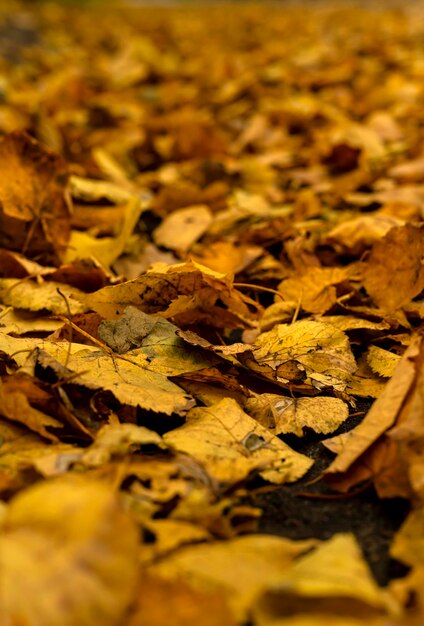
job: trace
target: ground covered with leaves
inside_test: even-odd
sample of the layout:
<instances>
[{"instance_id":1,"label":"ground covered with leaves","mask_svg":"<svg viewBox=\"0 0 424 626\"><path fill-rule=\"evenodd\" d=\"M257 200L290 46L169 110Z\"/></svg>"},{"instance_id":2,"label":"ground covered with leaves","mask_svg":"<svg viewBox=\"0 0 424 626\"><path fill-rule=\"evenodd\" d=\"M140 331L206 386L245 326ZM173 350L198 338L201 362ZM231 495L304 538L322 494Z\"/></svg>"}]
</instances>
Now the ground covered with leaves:
<instances>
[{"instance_id":1,"label":"ground covered with leaves","mask_svg":"<svg viewBox=\"0 0 424 626\"><path fill-rule=\"evenodd\" d=\"M65 8L7 3L0 15L0 626L360 626L422 626L424 619L424 262L424 13L413 7L383 9L314 5L156 8Z\"/></svg>"}]
</instances>

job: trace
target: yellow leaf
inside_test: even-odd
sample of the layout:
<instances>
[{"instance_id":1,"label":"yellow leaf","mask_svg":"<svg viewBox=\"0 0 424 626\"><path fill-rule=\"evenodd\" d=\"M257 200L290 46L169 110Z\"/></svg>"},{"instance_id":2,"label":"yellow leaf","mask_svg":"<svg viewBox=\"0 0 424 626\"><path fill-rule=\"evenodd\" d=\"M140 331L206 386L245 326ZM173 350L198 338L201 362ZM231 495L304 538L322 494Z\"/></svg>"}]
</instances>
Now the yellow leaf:
<instances>
[{"instance_id":1,"label":"yellow leaf","mask_svg":"<svg viewBox=\"0 0 424 626\"><path fill-rule=\"evenodd\" d=\"M152 573L168 580L191 582L198 588L212 591L216 590L224 593L229 605L238 621L243 623L251 607L262 592L280 580L293 560L301 553L316 543L312 540L294 542L288 539L265 535L251 535L228 540L224 542L218 542L183 548L149 568Z\"/></svg>"},{"instance_id":2,"label":"yellow leaf","mask_svg":"<svg viewBox=\"0 0 424 626\"><path fill-rule=\"evenodd\" d=\"M158 576L144 574L141 579L137 605L134 612L129 621L129 626L236 626L236 621L228 607L224 594L212 591L202 591L192 586L187 582L178 580L166 580Z\"/></svg>"},{"instance_id":3,"label":"yellow leaf","mask_svg":"<svg viewBox=\"0 0 424 626\"><path fill-rule=\"evenodd\" d=\"M369 365L373 371L383 377L389 378L393 375L394 371L401 360L400 356L394 353L376 346L372 345L367 350L366 358Z\"/></svg>"},{"instance_id":4,"label":"yellow leaf","mask_svg":"<svg viewBox=\"0 0 424 626\"><path fill-rule=\"evenodd\" d=\"M303 320L290 324L279 324L271 330L260 335L255 341L252 352L254 360L260 365L265 365L277 372L277 380L282 379L283 382L289 382L290 376L294 378L303 372L305 373L305 382L319 389L331 387L339 391L343 391L356 368L355 360L350 348L348 339L344 333L323 322Z\"/></svg>"},{"instance_id":5,"label":"yellow leaf","mask_svg":"<svg viewBox=\"0 0 424 626\"><path fill-rule=\"evenodd\" d=\"M27 365L32 375L37 361L41 366L50 367L65 378L74 374L73 383L92 389L103 389L111 391L120 402L133 406L139 406L148 410L170 414L174 412L185 413L195 403L182 389L162 375L146 369L143 364L126 360L122 357L104 352L97 347L62 341L53 342L28 338L16 338L0 333L0 349L11 355L20 367Z\"/></svg>"},{"instance_id":6,"label":"yellow leaf","mask_svg":"<svg viewBox=\"0 0 424 626\"><path fill-rule=\"evenodd\" d=\"M276 435L291 433L301 437L305 434L304 429L308 428L318 433L328 434L336 430L347 418L349 413L347 404L338 398L327 397L301 398L290 398L275 394L263 394L247 399L245 407L247 412L255 418L261 424Z\"/></svg>"},{"instance_id":7,"label":"yellow leaf","mask_svg":"<svg viewBox=\"0 0 424 626\"><path fill-rule=\"evenodd\" d=\"M123 208L123 212L124 218L121 230L116 237L109 237L97 238L86 232L72 231L64 261L68 264L76 259L81 259L87 257L94 257L103 265L107 268L113 264L124 251L128 240L133 231L141 213L145 207L143 203L137 198L132 197Z\"/></svg>"},{"instance_id":8,"label":"yellow leaf","mask_svg":"<svg viewBox=\"0 0 424 626\"><path fill-rule=\"evenodd\" d=\"M68 302L70 311L72 315L86 311L87 307L73 297L81 298L84 297L84 293L73 287L51 281L38 283L34 281L24 281L17 279L0 278L0 298L2 303L18 309L22 309L30 311L38 311L47 310L55 314L68 315L69 311L66 302ZM58 293L58 288L64 294L65 298Z\"/></svg>"},{"instance_id":9,"label":"yellow leaf","mask_svg":"<svg viewBox=\"0 0 424 626\"><path fill-rule=\"evenodd\" d=\"M13 421L22 423L31 430L51 441L58 442L57 436L47 429L52 428L59 429L63 428L63 424L56 419L31 406L25 394L18 389L10 388L0 380L0 413L5 417Z\"/></svg>"},{"instance_id":10,"label":"yellow leaf","mask_svg":"<svg viewBox=\"0 0 424 626\"><path fill-rule=\"evenodd\" d=\"M394 597L384 590L378 587L371 574L353 535L339 534L317 547L312 551L294 561L275 584L267 588L254 611L258 616L259 624L274 624L273 619L278 623L292 625L291 619L296 616L302 625L301 617L306 620L313 616L317 624L325 624L326 615L331 620L335 613L348 619L356 615L367 621L380 616L398 613L398 607ZM293 623L298 624L295 618Z\"/></svg>"},{"instance_id":11,"label":"yellow leaf","mask_svg":"<svg viewBox=\"0 0 424 626\"><path fill-rule=\"evenodd\" d=\"M0 246L14 249L31 256L42 257L48 261L56 262L63 257L69 237L70 227L70 211L65 198L65 188L67 177L67 166L60 156L44 147L26 133L17 131L5 136L0 143Z\"/></svg>"},{"instance_id":12,"label":"yellow leaf","mask_svg":"<svg viewBox=\"0 0 424 626\"><path fill-rule=\"evenodd\" d=\"M295 275L285 280L279 284L278 289L287 301L300 302L302 309L308 312L317 313L324 313L334 305L337 299L337 294L336 285L346 280L349 276L349 270L342 267L323 268L317 267L311 267L305 272L299 275Z\"/></svg>"},{"instance_id":13,"label":"yellow leaf","mask_svg":"<svg viewBox=\"0 0 424 626\"><path fill-rule=\"evenodd\" d=\"M86 465L91 466L95 466L107 463L114 456L122 457L140 448L140 446L150 444L161 446L162 441L160 435L144 427L129 423L107 424L101 427L97 433L94 441L81 457L81 461Z\"/></svg>"},{"instance_id":14,"label":"yellow leaf","mask_svg":"<svg viewBox=\"0 0 424 626\"><path fill-rule=\"evenodd\" d=\"M179 250L185 252L205 233L213 218L211 212L207 206L203 205L196 205L177 210L168 215L156 229L153 233L153 237L156 244L172 250Z\"/></svg>"},{"instance_id":15,"label":"yellow leaf","mask_svg":"<svg viewBox=\"0 0 424 626\"><path fill-rule=\"evenodd\" d=\"M63 322L59 320L55 320L37 313L15 309L11 307L0 307L0 327L2 331L8 334L19 335L24 335L31 332L52 333L63 326ZM33 304L29 299L29 305ZM78 307L80 303L75 303ZM61 302L64 304L63 297Z\"/></svg>"},{"instance_id":16,"label":"yellow leaf","mask_svg":"<svg viewBox=\"0 0 424 626\"><path fill-rule=\"evenodd\" d=\"M243 411L233 399L225 399L210 407L195 408L189 412L184 425L164 435L164 441L177 450L191 455L203 464L212 478L216 481L227 483L236 483L256 470L266 479L276 483L291 482L303 476L312 465L312 460L294 451Z\"/></svg>"},{"instance_id":17,"label":"yellow leaf","mask_svg":"<svg viewBox=\"0 0 424 626\"><path fill-rule=\"evenodd\" d=\"M5 624L30 624L34 626L99 626L119 626L133 597L137 575L137 532L135 526L123 511L115 495L101 483L73 476L41 483L19 494L7 509L0 538L0 556L2 615Z\"/></svg>"}]
</instances>

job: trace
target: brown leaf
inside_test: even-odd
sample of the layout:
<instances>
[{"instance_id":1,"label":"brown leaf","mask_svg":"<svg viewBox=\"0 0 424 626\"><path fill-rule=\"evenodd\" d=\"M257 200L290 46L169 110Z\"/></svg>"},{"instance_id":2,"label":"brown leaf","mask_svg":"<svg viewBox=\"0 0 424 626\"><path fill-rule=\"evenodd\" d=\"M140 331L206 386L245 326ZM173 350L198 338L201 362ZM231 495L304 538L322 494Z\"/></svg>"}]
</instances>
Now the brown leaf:
<instances>
[{"instance_id":1,"label":"brown leaf","mask_svg":"<svg viewBox=\"0 0 424 626\"><path fill-rule=\"evenodd\" d=\"M28 254L31 258L37 256L56 263L65 253L70 231L70 213L65 198L65 187L67 179L67 168L61 158L24 133L15 132L6 136L0 143L0 245Z\"/></svg>"},{"instance_id":2,"label":"brown leaf","mask_svg":"<svg viewBox=\"0 0 424 626\"><path fill-rule=\"evenodd\" d=\"M389 312L393 311L407 304L424 289L424 266L422 262L424 255L424 231L422 225L407 224L404 226L392 228L383 239L374 245L364 267L363 281L365 288L377 306L382 308Z\"/></svg>"}]
</instances>

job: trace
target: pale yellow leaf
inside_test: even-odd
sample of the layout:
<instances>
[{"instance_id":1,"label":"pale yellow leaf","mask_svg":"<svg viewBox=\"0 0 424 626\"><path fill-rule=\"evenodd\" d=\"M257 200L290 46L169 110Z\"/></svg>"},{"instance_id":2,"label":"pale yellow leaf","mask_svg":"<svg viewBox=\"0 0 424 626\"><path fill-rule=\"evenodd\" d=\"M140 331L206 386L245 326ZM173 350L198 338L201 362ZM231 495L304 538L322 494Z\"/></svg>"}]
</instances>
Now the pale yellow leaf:
<instances>
[{"instance_id":1,"label":"pale yellow leaf","mask_svg":"<svg viewBox=\"0 0 424 626\"><path fill-rule=\"evenodd\" d=\"M153 232L153 238L156 244L174 250L186 251L205 233L213 218L211 211L206 205L196 205L177 210L169 214Z\"/></svg>"}]
</instances>

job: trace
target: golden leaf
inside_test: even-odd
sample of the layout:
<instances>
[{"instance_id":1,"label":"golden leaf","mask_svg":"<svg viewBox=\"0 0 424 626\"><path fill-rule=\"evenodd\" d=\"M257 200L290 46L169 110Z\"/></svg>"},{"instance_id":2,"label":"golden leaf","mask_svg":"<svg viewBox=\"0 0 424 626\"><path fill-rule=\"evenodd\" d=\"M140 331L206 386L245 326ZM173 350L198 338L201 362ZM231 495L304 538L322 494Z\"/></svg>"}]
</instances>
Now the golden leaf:
<instances>
[{"instance_id":1,"label":"golden leaf","mask_svg":"<svg viewBox=\"0 0 424 626\"><path fill-rule=\"evenodd\" d=\"M184 425L164 435L164 441L177 450L191 455L203 464L212 478L216 481L227 483L236 483L255 471L260 472L265 479L278 483L295 481L306 473L313 463L310 459L294 451L244 412L233 399L225 399L210 407L195 408L189 412Z\"/></svg>"},{"instance_id":2,"label":"golden leaf","mask_svg":"<svg viewBox=\"0 0 424 626\"><path fill-rule=\"evenodd\" d=\"M310 429L318 433L328 434L337 429L347 418L349 413L347 404L338 398L326 397L304 398L290 398L275 394L260 394L247 400L245 406L247 412L255 418L261 424L276 435L291 433L301 437L305 434L304 429Z\"/></svg>"},{"instance_id":3,"label":"golden leaf","mask_svg":"<svg viewBox=\"0 0 424 626\"><path fill-rule=\"evenodd\" d=\"M394 353L373 345L368 348L366 356L367 362L373 371L383 377L390 378L393 374L401 358L400 356Z\"/></svg>"},{"instance_id":4,"label":"golden leaf","mask_svg":"<svg viewBox=\"0 0 424 626\"><path fill-rule=\"evenodd\" d=\"M183 548L149 568L152 573L168 580L194 583L197 588L224 593L228 603L239 623L244 621L251 607L262 592L280 580L293 560L304 551L314 545L314 540L293 542L288 539L265 535L251 535L232 539L225 542L218 542Z\"/></svg>"},{"instance_id":5,"label":"golden leaf","mask_svg":"<svg viewBox=\"0 0 424 626\"><path fill-rule=\"evenodd\" d=\"M137 574L137 532L134 525L121 508L115 495L101 483L73 476L57 479L37 485L23 492L12 501L5 514L0 539L0 570L2 574L2 617L6 624L30 624L34 626L76 626L97 626L100 622L105 626L119 626L133 597Z\"/></svg>"},{"instance_id":6,"label":"golden leaf","mask_svg":"<svg viewBox=\"0 0 424 626\"><path fill-rule=\"evenodd\" d=\"M356 368L355 360L350 348L348 339L344 333L323 322L303 320L290 325L286 324L279 324L271 330L258 336L254 344L252 354L256 362L260 365L265 365L277 372L277 380L281 377L285 383L304 371L307 383L319 389L326 387L332 387L340 391L344 390Z\"/></svg>"}]
</instances>

